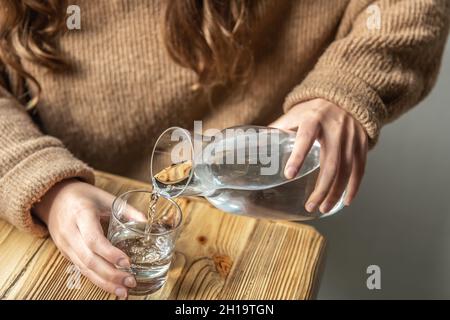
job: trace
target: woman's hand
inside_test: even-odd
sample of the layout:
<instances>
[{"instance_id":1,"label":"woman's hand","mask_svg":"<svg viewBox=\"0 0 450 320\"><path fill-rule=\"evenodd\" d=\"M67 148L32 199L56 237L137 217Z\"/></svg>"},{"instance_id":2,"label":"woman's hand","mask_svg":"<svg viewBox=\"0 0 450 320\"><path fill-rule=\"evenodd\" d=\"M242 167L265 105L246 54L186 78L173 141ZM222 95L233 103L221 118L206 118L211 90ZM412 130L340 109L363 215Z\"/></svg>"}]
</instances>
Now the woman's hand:
<instances>
[{"instance_id":1,"label":"woman's hand","mask_svg":"<svg viewBox=\"0 0 450 320\"><path fill-rule=\"evenodd\" d=\"M368 148L368 137L359 122L343 109L328 101L321 99L314 99L295 106L270 126L284 129L297 130L297 136L292 153L286 165L284 173L288 179L295 177L302 165L306 156L316 138L321 143L320 163L320 172L315 189L307 201L305 207L308 212L312 212L318 209L323 213L329 212L337 202L348 185L347 193L344 202L348 206L354 198L357 192L364 173Z\"/></svg>"},{"instance_id":2,"label":"woman's hand","mask_svg":"<svg viewBox=\"0 0 450 320\"><path fill-rule=\"evenodd\" d=\"M40 202L35 205L34 212L48 227L51 237L64 256L80 268L80 272L101 288L122 298L126 297L128 288L136 286L136 281L131 274L116 269L114 264L125 268L130 267L129 258L120 250L115 247L105 238L99 219L110 215L113 196L106 192L93 186L74 179L69 179L59 183L49 190Z\"/></svg>"}]
</instances>

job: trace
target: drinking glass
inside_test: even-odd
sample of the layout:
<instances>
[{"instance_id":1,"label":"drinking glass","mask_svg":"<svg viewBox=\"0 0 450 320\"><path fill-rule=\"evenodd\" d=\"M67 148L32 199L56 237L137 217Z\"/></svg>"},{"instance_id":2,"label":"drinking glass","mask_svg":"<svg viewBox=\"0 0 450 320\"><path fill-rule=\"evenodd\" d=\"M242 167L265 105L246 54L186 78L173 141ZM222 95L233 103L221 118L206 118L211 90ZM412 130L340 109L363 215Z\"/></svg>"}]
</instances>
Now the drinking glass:
<instances>
[{"instance_id":1,"label":"drinking glass","mask_svg":"<svg viewBox=\"0 0 450 320\"><path fill-rule=\"evenodd\" d=\"M149 206L153 198L152 192L145 190L132 190L117 197L112 204L112 213L108 233L108 238L113 245L123 251L130 258L131 268L125 268L115 266L119 269L134 274L138 286L129 290L129 295L141 295L153 293L159 289L165 284L172 259L176 240L179 234L182 218L181 208L172 200L160 195L153 212L155 216L149 221Z\"/></svg>"}]
</instances>

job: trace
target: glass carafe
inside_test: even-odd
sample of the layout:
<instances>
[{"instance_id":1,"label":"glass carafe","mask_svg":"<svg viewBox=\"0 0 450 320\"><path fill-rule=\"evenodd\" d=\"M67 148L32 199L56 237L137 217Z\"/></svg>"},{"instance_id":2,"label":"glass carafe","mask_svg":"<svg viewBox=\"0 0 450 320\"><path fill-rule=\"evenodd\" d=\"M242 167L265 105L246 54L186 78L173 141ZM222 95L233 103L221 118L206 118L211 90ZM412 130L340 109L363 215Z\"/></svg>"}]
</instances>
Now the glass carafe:
<instances>
[{"instance_id":1,"label":"glass carafe","mask_svg":"<svg viewBox=\"0 0 450 320\"><path fill-rule=\"evenodd\" d=\"M332 210L324 214L318 211L310 213L305 210L305 203L313 191L319 173L320 145L318 141L314 143L296 177L290 180L284 177L284 168L292 150L296 136L295 132L259 126L238 126L214 132L213 134L192 134L183 128L173 127L165 130L158 139L153 150L151 162L151 174L153 185L156 191L168 197L189 196L200 196L205 198L214 206L226 212L264 218L299 221L332 215L343 208L344 193Z\"/></svg>"}]
</instances>

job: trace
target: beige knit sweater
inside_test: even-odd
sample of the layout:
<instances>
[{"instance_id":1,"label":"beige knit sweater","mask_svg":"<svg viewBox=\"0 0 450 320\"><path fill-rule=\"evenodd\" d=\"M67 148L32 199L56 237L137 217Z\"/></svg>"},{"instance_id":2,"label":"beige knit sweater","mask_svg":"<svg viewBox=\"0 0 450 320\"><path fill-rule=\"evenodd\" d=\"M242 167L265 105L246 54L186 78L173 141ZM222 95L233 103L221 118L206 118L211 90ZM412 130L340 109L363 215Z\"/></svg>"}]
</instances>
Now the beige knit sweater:
<instances>
[{"instance_id":1,"label":"beige knit sweater","mask_svg":"<svg viewBox=\"0 0 450 320\"><path fill-rule=\"evenodd\" d=\"M206 127L221 128L238 124L267 124L296 103L319 97L327 99L348 111L363 125L374 144L382 126L413 106L429 92L435 81L448 32L450 13L450 0L260 0L255 10L254 36L256 65L253 79L244 94L229 92L209 105L206 98L190 89L197 79L194 73L173 63L166 53L162 37L163 0L78 0L70 2L81 7L82 30L68 32L61 41L64 52L77 66L76 73L56 74L25 61L24 66L42 84L43 96L38 108L40 122L35 121L6 89L0 87L0 216L21 229L40 235L46 235L45 227L30 215L30 209L55 183L69 177L78 177L92 183L94 168L149 181L149 158L153 143L162 130L170 126L192 127L194 120L203 120ZM373 22L379 8L381 21L380 28Z\"/></svg>"}]
</instances>

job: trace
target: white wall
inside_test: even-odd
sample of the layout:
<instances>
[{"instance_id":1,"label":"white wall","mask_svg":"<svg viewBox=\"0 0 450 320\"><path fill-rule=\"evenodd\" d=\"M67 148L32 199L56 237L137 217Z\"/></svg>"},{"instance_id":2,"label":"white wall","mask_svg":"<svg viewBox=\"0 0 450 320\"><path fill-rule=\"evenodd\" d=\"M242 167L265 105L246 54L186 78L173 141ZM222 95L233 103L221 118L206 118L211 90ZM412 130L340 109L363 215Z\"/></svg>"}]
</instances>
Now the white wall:
<instances>
[{"instance_id":1,"label":"white wall","mask_svg":"<svg viewBox=\"0 0 450 320\"><path fill-rule=\"evenodd\" d=\"M448 44L437 85L425 101L393 123L384 128L378 145L370 154L365 177L358 197L351 207L332 217L311 223L327 238L328 244L326 263L318 299L366 299L421 298L425 299L440 298L450 299L450 45ZM381 290L369 291L366 286L366 267L372 264L381 266Z\"/></svg>"}]
</instances>

